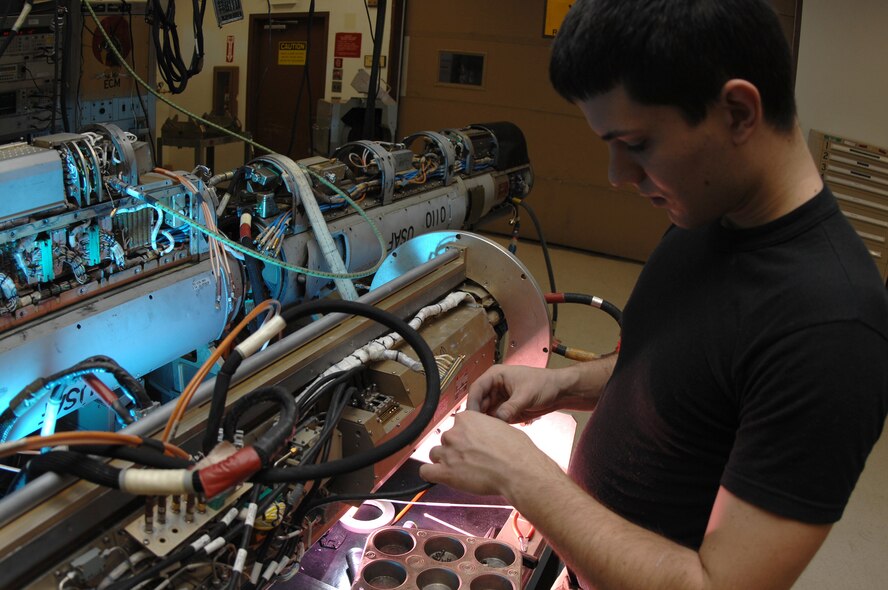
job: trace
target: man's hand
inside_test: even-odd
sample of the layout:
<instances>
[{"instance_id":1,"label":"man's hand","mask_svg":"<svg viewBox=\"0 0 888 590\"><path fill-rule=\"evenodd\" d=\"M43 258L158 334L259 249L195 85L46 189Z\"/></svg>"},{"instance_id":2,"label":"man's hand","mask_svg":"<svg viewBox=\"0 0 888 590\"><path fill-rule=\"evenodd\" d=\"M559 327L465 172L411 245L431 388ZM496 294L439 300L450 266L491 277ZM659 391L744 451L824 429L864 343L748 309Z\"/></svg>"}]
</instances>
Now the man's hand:
<instances>
[{"instance_id":1,"label":"man's hand","mask_svg":"<svg viewBox=\"0 0 888 590\"><path fill-rule=\"evenodd\" d=\"M558 400L564 385L556 371L520 366L494 365L483 374L470 387L467 400L467 409L497 417L505 422L514 423L527 421L559 409Z\"/></svg>"},{"instance_id":2,"label":"man's hand","mask_svg":"<svg viewBox=\"0 0 888 590\"><path fill-rule=\"evenodd\" d=\"M420 467L420 476L427 481L439 483L480 495L508 495L508 486L522 479L521 473L530 472L538 475L550 472L555 476L564 476L559 466L534 445L526 434L498 420L474 411L467 411L456 415L453 427L442 435L441 446L435 447L428 453L432 463Z\"/></svg>"},{"instance_id":3,"label":"man's hand","mask_svg":"<svg viewBox=\"0 0 888 590\"><path fill-rule=\"evenodd\" d=\"M576 364L563 369L542 369L520 366L493 365L470 386L467 401L467 409L491 415L510 423L525 422L555 411L565 409L590 411L594 408L613 370L616 359L615 355L604 359Z\"/></svg>"}]
</instances>

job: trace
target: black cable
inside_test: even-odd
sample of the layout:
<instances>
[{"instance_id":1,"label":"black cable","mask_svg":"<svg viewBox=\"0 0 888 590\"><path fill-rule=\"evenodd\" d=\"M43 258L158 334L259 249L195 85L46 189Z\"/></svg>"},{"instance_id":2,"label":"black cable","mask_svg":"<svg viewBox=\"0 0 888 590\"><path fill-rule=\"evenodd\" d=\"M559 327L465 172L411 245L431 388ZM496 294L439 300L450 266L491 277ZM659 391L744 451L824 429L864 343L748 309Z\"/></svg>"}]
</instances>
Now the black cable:
<instances>
[{"instance_id":1,"label":"black cable","mask_svg":"<svg viewBox=\"0 0 888 590\"><path fill-rule=\"evenodd\" d=\"M313 502L311 507L312 509L326 504L337 502L346 502L363 501L373 499L384 499L398 497L413 496L434 486L436 484L429 482L425 482L412 488L395 491L391 491L372 493L358 493L331 495Z\"/></svg>"},{"instance_id":2,"label":"black cable","mask_svg":"<svg viewBox=\"0 0 888 590\"><path fill-rule=\"evenodd\" d=\"M155 164L155 149L156 145L150 117L146 102L143 98L141 91L141 84L134 80L133 81L138 101L144 115L146 128L149 141L149 153L152 166ZM132 9L130 8L127 13L129 35L131 40L134 39L132 24ZM131 66L133 71L137 71L135 56L136 51L132 50L130 53ZM126 0L120 0L122 7L128 6Z\"/></svg>"},{"instance_id":3,"label":"black cable","mask_svg":"<svg viewBox=\"0 0 888 590\"><path fill-rule=\"evenodd\" d=\"M253 256L245 256L244 261L249 281L252 288L254 302L260 302L269 299L269 294L264 280L262 277L262 271L259 260ZM239 239L242 246L255 250L252 237L244 236Z\"/></svg>"},{"instance_id":4,"label":"black cable","mask_svg":"<svg viewBox=\"0 0 888 590\"><path fill-rule=\"evenodd\" d=\"M318 454L315 450L320 452L322 462L326 462L330 456L330 440L344 408L348 405L348 400L351 394L346 394L339 410L332 412L336 414L335 419L327 420L317 442L305 457L305 462L313 462ZM313 484L300 503L294 508L287 501L287 511L290 515L290 520L293 526L300 527L302 523L311 508L311 502L321 489L321 480L314 480ZM294 538L281 544L274 555L274 561L280 563L284 556L292 555L298 539ZM256 562L265 563L268 551L271 547L273 532L270 531L267 545L265 541L256 553ZM337 385L331 405L336 403L335 397L345 393L345 383ZM248 585L247 590L253 587ZM312 539L308 539L309 544Z\"/></svg>"},{"instance_id":5,"label":"black cable","mask_svg":"<svg viewBox=\"0 0 888 590\"><path fill-rule=\"evenodd\" d=\"M311 124L312 112L310 82L309 70L310 66L311 38L312 26L315 13L315 0L310 1L307 23L306 58L306 62L303 68L303 77L297 95L296 103L291 126L288 146L285 155L290 156L295 144L295 139L298 126L297 122L299 109L302 102L303 91L307 84L309 88L309 124L308 128L310 149L311 149L309 156L314 155L312 129Z\"/></svg>"},{"instance_id":6,"label":"black cable","mask_svg":"<svg viewBox=\"0 0 888 590\"><path fill-rule=\"evenodd\" d=\"M342 382L336 383L331 382L330 386L335 388L331 401L327 419L314 445L307 451L302 459L302 463L314 463L319 453L321 462L328 462L331 446L330 442L336 426L351 396L351 392L346 390L346 383ZM288 499L286 512L291 514L290 519L294 526L300 526L310 508L311 502L320 489L321 480L314 480L314 483L301 501L294 509L291 504L295 497ZM261 562L265 562L267 550L271 545L267 545L261 552L257 552L256 559ZM286 544L278 549L275 560L279 561L281 554L286 548Z\"/></svg>"},{"instance_id":7,"label":"black cable","mask_svg":"<svg viewBox=\"0 0 888 590\"><path fill-rule=\"evenodd\" d=\"M268 71L273 60L272 58L273 54L272 34L273 28L271 27L273 23L271 0L266 0L267 10L266 18L268 25L268 43L267 52L268 56L265 66L259 79L258 83L255 87L255 103L261 107L261 101L264 84ZM229 183L229 187L235 186L233 181ZM235 116L238 114L234 113L231 115Z\"/></svg>"},{"instance_id":8,"label":"black cable","mask_svg":"<svg viewBox=\"0 0 888 590\"><path fill-rule=\"evenodd\" d=\"M60 29L64 21L59 16L60 4L59 0L54 0L54 33L53 40L54 72L52 100L52 113L50 126L53 133L56 131L56 110L59 104L59 87L62 82L60 72L61 67L60 50L62 34Z\"/></svg>"},{"instance_id":9,"label":"black cable","mask_svg":"<svg viewBox=\"0 0 888 590\"><path fill-rule=\"evenodd\" d=\"M367 0L364 0L364 5L368 23L368 28L371 36L371 40L375 45L375 38L372 21Z\"/></svg>"},{"instance_id":10,"label":"black cable","mask_svg":"<svg viewBox=\"0 0 888 590\"><path fill-rule=\"evenodd\" d=\"M613 304L605 300L590 295L575 293L563 293L564 303L578 303L600 308L614 319L618 325L622 326L622 313L620 309Z\"/></svg>"},{"instance_id":11,"label":"black cable","mask_svg":"<svg viewBox=\"0 0 888 590\"><path fill-rule=\"evenodd\" d=\"M274 502L277 497L287 486L285 483L275 488L263 501L258 507L257 514L264 514L270 505ZM239 535L242 534L242 531L245 526L244 522L238 522L231 530L224 535L225 539L230 542Z\"/></svg>"},{"instance_id":12,"label":"black cable","mask_svg":"<svg viewBox=\"0 0 888 590\"><path fill-rule=\"evenodd\" d=\"M80 128L82 121L81 103L80 100L82 83L85 67L84 68L85 60L81 41L81 46L78 52L79 54L79 66L76 90L74 95L75 101L75 113L74 111L75 128L71 130L73 131ZM80 20L81 24L81 29L79 37L82 41L84 37L84 31L88 30L85 20L81 14Z\"/></svg>"},{"instance_id":13,"label":"black cable","mask_svg":"<svg viewBox=\"0 0 888 590\"><path fill-rule=\"evenodd\" d=\"M119 580L105 589L107 590L129 590L144 582L152 579L175 564L188 560L196 554L197 550L190 544L175 552L171 553L146 570L128 579ZM226 539L233 539L242 531L243 523L239 522L234 524L229 531L225 533L226 525L219 520L206 532L212 540L223 534ZM275 488L259 505L257 513L262 515L286 486L282 485Z\"/></svg>"},{"instance_id":14,"label":"black cable","mask_svg":"<svg viewBox=\"0 0 888 590\"><path fill-rule=\"evenodd\" d=\"M351 397L353 388L346 388L348 380L365 367L361 366L350 370L331 374L320 380L299 397L307 401L300 407L307 408L332 387L333 391L328 408L327 417L316 442L302 457L302 462L313 463L319 454L322 462L328 461L332 446L330 441L341 416ZM296 493L290 494L284 511L293 526L299 527L308 513L312 501L320 489L321 480L314 480L314 484L294 509L292 502L299 499ZM268 552L274 540L274 532L281 525L277 525L268 535L256 552L255 559L257 563L266 563ZM293 554L295 538L280 545L272 558L278 562L286 555ZM245 590L254 588L253 584L247 584ZM314 398L313 402L308 398Z\"/></svg>"},{"instance_id":15,"label":"black cable","mask_svg":"<svg viewBox=\"0 0 888 590\"><path fill-rule=\"evenodd\" d=\"M165 10L161 0L149 0L147 17L151 25L153 41L155 48L157 67L172 94L178 94L184 91L190 78L198 74L202 70L204 54L203 23L207 0L192 0L192 30L194 37L194 48L189 66L185 65L181 52L179 38L175 18L175 0L167 0Z\"/></svg>"},{"instance_id":16,"label":"black cable","mask_svg":"<svg viewBox=\"0 0 888 590\"><path fill-rule=\"evenodd\" d=\"M538 238L540 242L545 262L551 292L557 292L553 267L551 260L547 243L544 237L543 230L538 218L532 208L522 199L517 203L527 212L531 219L535 228ZM557 324L558 314L558 306L553 304L552 319L553 326Z\"/></svg>"},{"instance_id":17,"label":"black cable","mask_svg":"<svg viewBox=\"0 0 888 590\"><path fill-rule=\"evenodd\" d=\"M309 19L307 30L308 41L306 47L306 65L303 72L304 78L306 84L308 101L307 102L307 124L309 144L309 157L313 157L315 153L313 128L314 108L310 73L311 37L314 9L314 0L311 0L310 7L310 14L312 15Z\"/></svg>"},{"instance_id":18,"label":"black cable","mask_svg":"<svg viewBox=\"0 0 888 590\"><path fill-rule=\"evenodd\" d=\"M71 448L73 451L84 455L94 455L125 460L136 464L159 469L187 469L193 466L193 462L183 458L165 455L162 450L154 450L144 447L133 447L121 445L82 445Z\"/></svg>"},{"instance_id":19,"label":"black cable","mask_svg":"<svg viewBox=\"0 0 888 590\"><path fill-rule=\"evenodd\" d=\"M326 420L318 439L313 447L306 452L303 462L313 463L320 453L320 463L327 463L332 447L331 440L336 427L352 395L353 387L348 387L345 381L334 382L327 387L335 387L331 398ZM312 502L321 489L322 480L313 480L313 484L295 509L291 509L289 500L287 504L287 512L292 511L290 519L294 527L302 526L303 521L312 508ZM295 549L298 539L294 538L281 544L273 559L279 563L285 556L291 555ZM256 553L256 560L264 563L268 546L264 553ZM309 537L308 543L312 542Z\"/></svg>"},{"instance_id":20,"label":"black cable","mask_svg":"<svg viewBox=\"0 0 888 590\"><path fill-rule=\"evenodd\" d=\"M254 523L245 523L241 537L238 553L248 551L249 543L253 533ZM227 586L229 590L236 590L244 571L239 571L233 570ZM255 485L252 489L250 495L250 504L257 504L260 490L262 486Z\"/></svg>"},{"instance_id":21,"label":"black cable","mask_svg":"<svg viewBox=\"0 0 888 590\"><path fill-rule=\"evenodd\" d=\"M189 544L179 550L169 554L154 565L144 571L129 578L119 580L106 588L106 590L129 590L144 582L154 578L167 569L176 564L190 558L198 552L193 545ZM213 538L219 535L217 534L212 536Z\"/></svg>"},{"instance_id":22,"label":"black cable","mask_svg":"<svg viewBox=\"0 0 888 590\"><path fill-rule=\"evenodd\" d=\"M146 439L143 446L135 447L112 445L88 445L78 446L69 451L57 450L39 455L30 460L26 468L29 477L36 477L46 472L53 472L73 475L99 485L119 489L120 470L90 456L94 455L125 460L140 465L160 469L187 469L193 466L193 462L179 457L172 457L163 454L163 446L154 444L154 440Z\"/></svg>"},{"instance_id":23,"label":"black cable","mask_svg":"<svg viewBox=\"0 0 888 590\"><path fill-rule=\"evenodd\" d=\"M382 47L381 47L384 34L386 6L386 0L378 0L376 26L376 37L373 44L373 53L365 113L363 132L363 139L372 140L375 138L375 116L376 100L378 95L379 77L379 63Z\"/></svg>"},{"instance_id":24,"label":"black cable","mask_svg":"<svg viewBox=\"0 0 888 590\"><path fill-rule=\"evenodd\" d=\"M318 398L325 393L328 387L333 386L351 379L366 368L363 364L346 370L335 372L324 376L313 383L301 394L297 400L299 407L299 414L306 416L310 414L310 410L316 403Z\"/></svg>"},{"instance_id":25,"label":"black cable","mask_svg":"<svg viewBox=\"0 0 888 590\"><path fill-rule=\"evenodd\" d=\"M341 301L323 300L303 304L283 311L283 316L288 323L318 313L343 313L362 316L378 322L402 336L404 340L416 353L425 373L426 397L410 424L393 437L370 450L331 462L313 465L304 465L283 469L275 468L260 470L250 480L261 483L298 482L352 472L378 462L400 450L418 438L434 417L440 396L440 380L434 355L428 345L416 331L400 318L386 311L355 301Z\"/></svg>"},{"instance_id":26,"label":"black cable","mask_svg":"<svg viewBox=\"0 0 888 590\"><path fill-rule=\"evenodd\" d=\"M351 392L346 389L346 381L365 367L360 366L350 370L334 373L319 380L300 397L306 400L301 406L307 414L312 404L329 389L333 389L326 420L314 445L306 451L302 459L302 463L313 463L319 455L322 462L328 461L332 446L330 442L336 426L351 396ZM293 525L299 527L310 509L311 502L320 489L321 480L314 480L314 483L296 507L292 507L292 502L298 499L295 493L288 498L285 513L290 515L290 520ZM273 536L270 532L268 537L256 554L256 561L264 564ZM288 542L278 548L274 559L279 562L283 554L289 555Z\"/></svg>"},{"instance_id":27,"label":"black cable","mask_svg":"<svg viewBox=\"0 0 888 590\"><path fill-rule=\"evenodd\" d=\"M255 405L268 402L273 403L280 407L279 419L252 444L265 465L292 433L297 416L296 403L292 396L284 388L277 386L267 386L251 392L239 399L228 412L223 429L226 440L233 440L233 436L236 429L238 420L244 411Z\"/></svg>"},{"instance_id":28,"label":"black cable","mask_svg":"<svg viewBox=\"0 0 888 590\"><path fill-rule=\"evenodd\" d=\"M204 455L208 454L214 448L218 441L219 432L225 409L225 402L232 377L244 358L240 352L234 349L224 363L215 379L213 391L202 448Z\"/></svg>"},{"instance_id":29,"label":"black cable","mask_svg":"<svg viewBox=\"0 0 888 590\"><path fill-rule=\"evenodd\" d=\"M314 464L318 455L322 454L322 462L326 462L330 449L330 442L343 413L355 390L353 387L348 387L346 383L342 382L335 385L328 410L326 414L323 426L316 442L311 448L306 451L302 464Z\"/></svg>"},{"instance_id":30,"label":"black cable","mask_svg":"<svg viewBox=\"0 0 888 590\"><path fill-rule=\"evenodd\" d=\"M95 369L111 373L118 382L118 384L133 396L136 403L140 409L145 409L152 406L153 402L147 393L143 385L138 380L111 358L103 355L96 355L86 359L72 368L79 372Z\"/></svg>"},{"instance_id":31,"label":"black cable","mask_svg":"<svg viewBox=\"0 0 888 590\"><path fill-rule=\"evenodd\" d=\"M35 478L45 473L50 472L71 475L108 488L119 489L119 478L121 470L110 466L103 462L73 451L55 451L33 456L26 468L29 477Z\"/></svg>"},{"instance_id":32,"label":"black cable","mask_svg":"<svg viewBox=\"0 0 888 590\"><path fill-rule=\"evenodd\" d=\"M28 401L34 403L44 396L51 385L69 377L97 371L107 372L113 375L121 387L132 395L138 407L142 409L150 407L153 403L147 394L142 384L112 359L101 355L96 355L78 363L73 366L53 374L46 378L42 377L36 379L29 384L10 401L7 408L0 415L0 442L5 441L17 418L16 411L22 404Z\"/></svg>"},{"instance_id":33,"label":"black cable","mask_svg":"<svg viewBox=\"0 0 888 590\"><path fill-rule=\"evenodd\" d=\"M72 48L71 43L72 38L71 31L71 22L70 11L67 7L63 7L64 11L64 18L62 26L64 33L64 40L62 48L61 95L61 112L63 131L68 132L72 131L70 124L69 114L68 93L68 87L70 71L70 61Z\"/></svg>"},{"instance_id":34,"label":"black cable","mask_svg":"<svg viewBox=\"0 0 888 590\"><path fill-rule=\"evenodd\" d=\"M275 539L275 534L283 521L283 516L279 523L273 526L271 530L265 531L266 536L265 538L257 549L255 553L254 563L258 563L264 566L268 551ZM255 587L249 580L244 587L246 589Z\"/></svg>"}]
</instances>

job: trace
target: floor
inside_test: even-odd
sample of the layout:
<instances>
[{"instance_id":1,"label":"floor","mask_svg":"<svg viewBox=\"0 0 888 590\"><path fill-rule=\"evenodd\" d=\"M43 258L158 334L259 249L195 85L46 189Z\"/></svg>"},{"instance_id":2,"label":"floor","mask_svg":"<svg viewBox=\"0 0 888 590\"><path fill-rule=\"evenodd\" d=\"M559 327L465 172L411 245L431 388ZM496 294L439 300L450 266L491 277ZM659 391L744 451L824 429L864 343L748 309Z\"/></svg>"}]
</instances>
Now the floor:
<instances>
[{"instance_id":1,"label":"floor","mask_svg":"<svg viewBox=\"0 0 888 590\"><path fill-rule=\"evenodd\" d=\"M836 524L820 551L795 585L794 590L878 589L888 587L888 434L882 436L872 453L841 521ZM641 269L641 264L560 248L549 248L558 291L585 293L599 296L622 308ZM593 352L612 351L618 335L618 328L607 315L595 309L576 305L560 307L557 334L562 343ZM541 249L536 242L521 242L516 253L544 290L548 292L548 281ZM553 357L549 366L562 366L569 362L560 357ZM496 236L489 237L505 246L508 240ZM583 416L577 416L582 428Z\"/></svg>"}]
</instances>

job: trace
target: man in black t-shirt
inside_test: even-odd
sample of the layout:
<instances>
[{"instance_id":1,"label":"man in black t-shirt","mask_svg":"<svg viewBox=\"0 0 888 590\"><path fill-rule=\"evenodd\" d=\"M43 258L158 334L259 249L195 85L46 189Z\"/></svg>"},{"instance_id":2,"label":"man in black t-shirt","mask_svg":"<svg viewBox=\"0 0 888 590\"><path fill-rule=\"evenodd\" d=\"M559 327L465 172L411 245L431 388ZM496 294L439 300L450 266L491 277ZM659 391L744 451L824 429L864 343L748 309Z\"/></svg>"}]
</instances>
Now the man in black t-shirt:
<instances>
[{"instance_id":1,"label":"man in black t-shirt","mask_svg":"<svg viewBox=\"0 0 888 590\"><path fill-rule=\"evenodd\" d=\"M796 117L790 56L777 17L764 0L579 0L573 5L554 43L550 73L555 89L580 108L593 131L609 144L611 183L634 186L653 206L664 209L673 224L647 263L624 311L620 355L559 370L494 366L469 388L468 411L460 414L421 470L422 477L477 493L503 495L534 524L588 588L758 589L791 587L838 520L888 413L888 297L867 251L824 186L803 139ZM510 424L560 409L596 410L577 447L568 476Z\"/></svg>"}]
</instances>

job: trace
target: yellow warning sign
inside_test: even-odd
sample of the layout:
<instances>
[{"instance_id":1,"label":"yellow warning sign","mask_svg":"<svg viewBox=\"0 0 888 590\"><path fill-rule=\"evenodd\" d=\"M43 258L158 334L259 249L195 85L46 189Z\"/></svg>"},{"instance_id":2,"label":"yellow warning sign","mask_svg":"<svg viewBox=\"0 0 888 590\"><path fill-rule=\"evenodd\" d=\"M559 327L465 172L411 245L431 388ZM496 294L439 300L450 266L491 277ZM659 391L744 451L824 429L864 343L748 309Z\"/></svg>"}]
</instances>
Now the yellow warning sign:
<instances>
[{"instance_id":1,"label":"yellow warning sign","mask_svg":"<svg viewBox=\"0 0 888 590\"><path fill-rule=\"evenodd\" d=\"M302 66L306 65L307 55L307 42L300 41L294 42L278 42L278 55L277 64L281 66Z\"/></svg>"},{"instance_id":2,"label":"yellow warning sign","mask_svg":"<svg viewBox=\"0 0 888 590\"><path fill-rule=\"evenodd\" d=\"M543 35L545 37L554 37L567 13L574 1L575 0L546 0L545 21Z\"/></svg>"}]
</instances>

